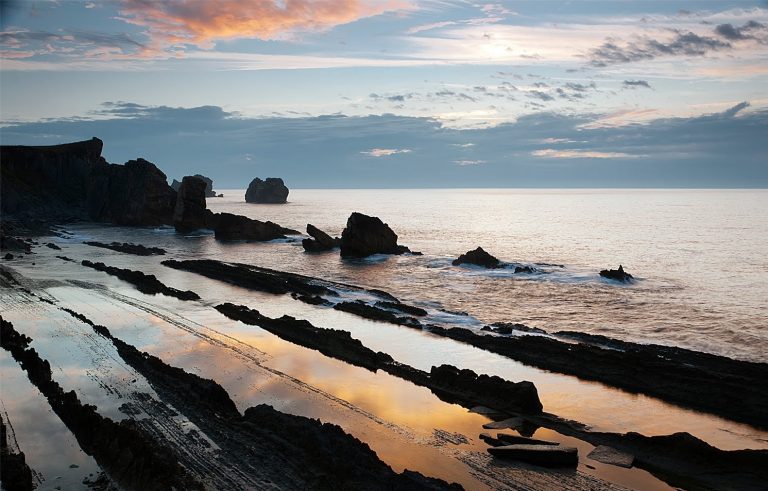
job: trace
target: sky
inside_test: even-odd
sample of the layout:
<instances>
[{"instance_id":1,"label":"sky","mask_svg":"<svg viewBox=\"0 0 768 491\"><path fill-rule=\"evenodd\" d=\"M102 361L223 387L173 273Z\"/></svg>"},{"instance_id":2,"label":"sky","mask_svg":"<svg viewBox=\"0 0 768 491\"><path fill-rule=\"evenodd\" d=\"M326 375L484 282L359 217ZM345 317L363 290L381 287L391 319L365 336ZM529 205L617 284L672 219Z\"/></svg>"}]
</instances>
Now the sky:
<instances>
[{"instance_id":1,"label":"sky","mask_svg":"<svg viewBox=\"0 0 768 491\"><path fill-rule=\"evenodd\" d=\"M293 187L768 187L768 3L764 1L599 1L301 0L220 0L0 1L0 139L3 144L49 145L98 137L105 141L104 156L112 163L142 157L156 163L171 179L198 172L213 178L218 188L245 187L253 177L281 176Z\"/></svg>"}]
</instances>

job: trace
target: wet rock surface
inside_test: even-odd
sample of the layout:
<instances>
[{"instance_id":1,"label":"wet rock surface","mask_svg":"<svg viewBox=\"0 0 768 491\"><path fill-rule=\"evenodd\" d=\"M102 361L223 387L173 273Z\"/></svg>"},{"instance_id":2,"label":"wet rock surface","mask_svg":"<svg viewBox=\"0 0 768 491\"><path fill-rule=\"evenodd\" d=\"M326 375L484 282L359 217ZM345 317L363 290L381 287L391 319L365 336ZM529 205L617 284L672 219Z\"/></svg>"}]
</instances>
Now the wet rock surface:
<instances>
[{"instance_id":1,"label":"wet rock surface","mask_svg":"<svg viewBox=\"0 0 768 491\"><path fill-rule=\"evenodd\" d=\"M103 248L119 252L141 256L163 255L167 252L164 249L156 247L147 247L140 244L112 242L107 244L95 241L86 241L83 243L91 246Z\"/></svg>"},{"instance_id":2,"label":"wet rock surface","mask_svg":"<svg viewBox=\"0 0 768 491\"><path fill-rule=\"evenodd\" d=\"M520 461L536 465L549 467L574 466L578 465L578 452L576 448L572 447L546 445L524 444L515 444L496 447L489 447L488 452L495 456L500 458Z\"/></svg>"},{"instance_id":3,"label":"wet rock surface","mask_svg":"<svg viewBox=\"0 0 768 491\"><path fill-rule=\"evenodd\" d=\"M287 202L289 190L281 178L276 178L270 177L263 180L257 177L252 180L249 184L245 194L245 201L249 203L281 204Z\"/></svg>"},{"instance_id":4,"label":"wet rock surface","mask_svg":"<svg viewBox=\"0 0 768 491\"><path fill-rule=\"evenodd\" d=\"M392 323L410 327L421 328L420 322L413 317L407 316L402 316L385 309L370 305L362 301L358 300L353 302L345 301L337 303L333 307L334 309L354 314L368 319Z\"/></svg>"},{"instance_id":5,"label":"wet rock surface","mask_svg":"<svg viewBox=\"0 0 768 491\"><path fill-rule=\"evenodd\" d=\"M159 444L137 426L133 420L124 420L119 423L99 415L95 406L81 403L74 391L65 392L57 382L53 380L50 364L41 358L33 348L29 348L30 338L18 333L11 324L0 317L0 343L19 363L26 372L30 380L47 399L53 410L72 432L85 452L94 457L100 466L108 472L111 478L127 489L166 490L178 489L203 490L202 484L189 476L187 472L177 461L177 457L170 449Z\"/></svg>"},{"instance_id":6,"label":"wet rock surface","mask_svg":"<svg viewBox=\"0 0 768 491\"><path fill-rule=\"evenodd\" d=\"M267 241L281 238L285 238L285 234L299 234L296 231L282 227L279 225L270 221L264 222L243 216L226 213L220 213L215 215L215 224L214 231L216 239L225 240L242 240Z\"/></svg>"},{"instance_id":7,"label":"wet rock surface","mask_svg":"<svg viewBox=\"0 0 768 491\"><path fill-rule=\"evenodd\" d=\"M153 295L158 293L177 298L181 300L198 300L200 297L195 293L191 291L182 291L166 286L153 275L147 275L139 271L119 268L108 266L100 262L95 263L87 260L82 260L82 265L117 277L124 281L131 283L142 293Z\"/></svg>"},{"instance_id":8,"label":"wet rock surface","mask_svg":"<svg viewBox=\"0 0 768 491\"><path fill-rule=\"evenodd\" d=\"M471 264L481 266L491 269L501 267L500 261L495 257L488 253L481 247L477 247L476 249L467 252L461 255L451 263L454 265Z\"/></svg>"},{"instance_id":9,"label":"wet rock surface","mask_svg":"<svg viewBox=\"0 0 768 491\"><path fill-rule=\"evenodd\" d=\"M634 281L634 277L630 274L624 271L623 267L621 264L618 269L614 270L610 269L601 270L599 274L602 277L613 280L626 283Z\"/></svg>"},{"instance_id":10,"label":"wet rock surface","mask_svg":"<svg viewBox=\"0 0 768 491\"><path fill-rule=\"evenodd\" d=\"M326 233L311 224L307 224L306 231L313 238L303 239L302 241L302 245L307 252L319 252L331 250L341 245L341 239L337 237L332 237Z\"/></svg>"},{"instance_id":11,"label":"wet rock surface","mask_svg":"<svg viewBox=\"0 0 768 491\"><path fill-rule=\"evenodd\" d=\"M347 220L346 228L342 231L341 244L341 256L362 258L375 254L392 254L399 255L410 251L407 247L397 244L398 237L392 229L378 218L355 212Z\"/></svg>"},{"instance_id":12,"label":"wet rock surface","mask_svg":"<svg viewBox=\"0 0 768 491\"><path fill-rule=\"evenodd\" d=\"M395 361L388 354L371 350L345 331L315 327L307 321L288 316L272 319L244 306L225 303L215 308L232 319L258 326L287 340L318 351L328 356L374 371L380 369L390 374L428 388L441 399L471 407L480 404L492 407L500 411L519 411L529 413L541 413L542 407L535 386L529 382L510 382L496 376L478 375L470 370L463 370L447 365L432 368L429 373Z\"/></svg>"}]
</instances>

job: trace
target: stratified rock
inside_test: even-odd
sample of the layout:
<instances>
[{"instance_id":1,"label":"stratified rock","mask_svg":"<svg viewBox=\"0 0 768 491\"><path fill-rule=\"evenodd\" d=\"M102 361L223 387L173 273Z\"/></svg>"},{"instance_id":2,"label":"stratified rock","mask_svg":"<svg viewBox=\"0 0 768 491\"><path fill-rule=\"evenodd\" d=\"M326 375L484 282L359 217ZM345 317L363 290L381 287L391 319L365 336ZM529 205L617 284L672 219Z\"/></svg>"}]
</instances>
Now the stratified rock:
<instances>
[{"instance_id":1,"label":"stratified rock","mask_svg":"<svg viewBox=\"0 0 768 491\"><path fill-rule=\"evenodd\" d=\"M334 238L311 224L307 224L306 231L312 238L302 239L302 245L307 252L318 252L330 250L341 245L341 239L337 237Z\"/></svg>"},{"instance_id":2,"label":"stratified rock","mask_svg":"<svg viewBox=\"0 0 768 491\"><path fill-rule=\"evenodd\" d=\"M633 276L630 274L625 272L621 264L617 270L601 270L599 274L602 277L622 282L629 282L633 280Z\"/></svg>"},{"instance_id":3,"label":"stratified rock","mask_svg":"<svg viewBox=\"0 0 768 491\"><path fill-rule=\"evenodd\" d=\"M482 247L480 247L461 255L451 263L454 265L471 264L482 266L488 268L496 268L500 267L500 261L495 257L485 251Z\"/></svg>"},{"instance_id":4,"label":"stratified rock","mask_svg":"<svg viewBox=\"0 0 768 491\"><path fill-rule=\"evenodd\" d=\"M627 468L631 468L634 461L634 456L630 454L605 445L599 445L592 450L587 456L589 458L598 462Z\"/></svg>"},{"instance_id":5,"label":"stratified rock","mask_svg":"<svg viewBox=\"0 0 768 491\"><path fill-rule=\"evenodd\" d=\"M297 232L284 228L277 224L270 221L263 222L238 215L226 213L216 214L216 225L214 229L216 239L231 240L243 240L266 241L281 238L285 238L285 234L297 233Z\"/></svg>"},{"instance_id":6,"label":"stratified rock","mask_svg":"<svg viewBox=\"0 0 768 491\"><path fill-rule=\"evenodd\" d=\"M206 187L206 182L195 176L185 176L178 190L173 220L175 229L182 233L204 228L206 219L205 215L206 207L206 199L205 195Z\"/></svg>"},{"instance_id":7,"label":"stratified rock","mask_svg":"<svg viewBox=\"0 0 768 491\"><path fill-rule=\"evenodd\" d=\"M245 196L245 201L249 203L267 203L278 204L286 202L289 191L281 178L268 178L264 181L259 178L254 178L248 186Z\"/></svg>"},{"instance_id":8,"label":"stratified rock","mask_svg":"<svg viewBox=\"0 0 768 491\"><path fill-rule=\"evenodd\" d=\"M372 217L354 211L348 219L346 226L342 233L341 244L341 257L365 257L375 254L402 254L410 251L407 247L397 244L398 237L387 224L383 223L378 217Z\"/></svg>"},{"instance_id":9,"label":"stratified rock","mask_svg":"<svg viewBox=\"0 0 768 491\"><path fill-rule=\"evenodd\" d=\"M578 465L578 450L573 447L546 445L513 444L504 446L487 448L487 451L496 457L520 461L547 467L574 466Z\"/></svg>"}]
</instances>

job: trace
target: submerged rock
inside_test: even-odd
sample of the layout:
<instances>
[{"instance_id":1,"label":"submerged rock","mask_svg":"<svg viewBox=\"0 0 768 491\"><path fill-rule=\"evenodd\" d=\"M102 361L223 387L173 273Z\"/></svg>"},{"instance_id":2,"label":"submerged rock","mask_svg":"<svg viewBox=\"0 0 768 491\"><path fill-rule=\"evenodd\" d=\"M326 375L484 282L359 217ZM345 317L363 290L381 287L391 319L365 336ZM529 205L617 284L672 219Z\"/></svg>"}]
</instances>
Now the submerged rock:
<instances>
[{"instance_id":1,"label":"submerged rock","mask_svg":"<svg viewBox=\"0 0 768 491\"><path fill-rule=\"evenodd\" d=\"M516 274L533 274L538 272L539 271L530 266L516 266L514 272Z\"/></svg>"},{"instance_id":2,"label":"submerged rock","mask_svg":"<svg viewBox=\"0 0 768 491\"><path fill-rule=\"evenodd\" d=\"M113 250L119 252L142 256L159 255L163 255L167 252L164 249L156 247L147 247L141 244L112 242L108 244L95 241L86 241L83 243L92 246Z\"/></svg>"},{"instance_id":3,"label":"submerged rock","mask_svg":"<svg viewBox=\"0 0 768 491\"><path fill-rule=\"evenodd\" d=\"M341 238L341 257L365 257L375 254L402 254L410 251L407 247L397 244L398 237L392 229L378 218L354 212L349 217Z\"/></svg>"},{"instance_id":4,"label":"submerged rock","mask_svg":"<svg viewBox=\"0 0 768 491\"><path fill-rule=\"evenodd\" d=\"M268 178L264 181L259 178L254 178L249 185L245 194L245 201L249 203L268 203L275 204L286 203L289 190L285 185L281 178Z\"/></svg>"},{"instance_id":5,"label":"submerged rock","mask_svg":"<svg viewBox=\"0 0 768 491\"><path fill-rule=\"evenodd\" d=\"M609 269L600 271L600 276L606 278L622 282L630 282L633 280L633 276L630 274L625 272L621 264L618 269L614 270Z\"/></svg>"},{"instance_id":6,"label":"submerged rock","mask_svg":"<svg viewBox=\"0 0 768 491\"><path fill-rule=\"evenodd\" d=\"M500 261L495 257L488 253L481 247L477 247L476 249L461 255L451 263L454 265L471 264L482 266L488 268L496 268L500 267Z\"/></svg>"},{"instance_id":7,"label":"submerged rock","mask_svg":"<svg viewBox=\"0 0 768 491\"><path fill-rule=\"evenodd\" d=\"M206 184L203 180L195 176L185 176L179 188L174 212L173 221L175 229L182 233L204 228L206 224L205 216L206 206L205 196Z\"/></svg>"},{"instance_id":8,"label":"submerged rock","mask_svg":"<svg viewBox=\"0 0 768 491\"><path fill-rule=\"evenodd\" d=\"M340 247L341 243L341 239L337 237L332 237L318 228L311 224L307 224L306 231L312 238L302 239L302 245L307 252L318 252L330 250L337 247Z\"/></svg>"},{"instance_id":9,"label":"submerged rock","mask_svg":"<svg viewBox=\"0 0 768 491\"><path fill-rule=\"evenodd\" d=\"M630 454L605 445L599 445L592 450L587 456L589 458L598 462L627 468L631 468L633 466L634 456Z\"/></svg>"}]
</instances>

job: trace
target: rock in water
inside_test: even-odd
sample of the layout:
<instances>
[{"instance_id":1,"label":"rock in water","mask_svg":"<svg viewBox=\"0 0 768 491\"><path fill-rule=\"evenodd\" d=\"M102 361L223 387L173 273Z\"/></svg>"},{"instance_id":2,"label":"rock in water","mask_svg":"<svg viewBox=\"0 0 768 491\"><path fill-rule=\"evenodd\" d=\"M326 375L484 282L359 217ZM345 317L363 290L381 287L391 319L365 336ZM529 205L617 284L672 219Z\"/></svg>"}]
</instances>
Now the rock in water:
<instances>
[{"instance_id":1,"label":"rock in water","mask_svg":"<svg viewBox=\"0 0 768 491\"><path fill-rule=\"evenodd\" d=\"M377 217L372 217L354 211L349 218L341 238L341 257L365 257L375 254L402 254L410 251L407 247L397 244L397 236L388 225L384 223Z\"/></svg>"},{"instance_id":2,"label":"rock in water","mask_svg":"<svg viewBox=\"0 0 768 491\"><path fill-rule=\"evenodd\" d=\"M302 245L307 252L317 252L330 250L336 247L339 247L341 243L341 239L337 237L334 238L311 224L307 224L307 232L313 239L302 239Z\"/></svg>"},{"instance_id":3,"label":"rock in water","mask_svg":"<svg viewBox=\"0 0 768 491\"><path fill-rule=\"evenodd\" d=\"M551 445L515 444L496 447L491 447L487 449L488 452L497 457L521 461L537 465L549 467L574 466L578 465L578 453L577 448Z\"/></svg>"},{"instance_id":4,"label":"rock in water","mask_svg":"<svg viewBox=\"0 0 768 491\"><path fill-rule=\"evenodd\" d=\"M589 458L598 462L626 468L631 468L633 465L634 459L633 455L608 446L600 445L592 450L587 456Z\"/></svg>"},{"instance_id":5,"label":"rock in water","mask_svg":"<svg viewBox=\"0 0 768 491\"><path fill-rule=\"evenodd\" d=\"M289 190L285 185L281 178L268 178L264 181L259 178L254 178L249 185L245 195L245 201L249 203L271 203L273 204L286 203Z\"/></svg>"},{"instance_id":6,"label":"rock in water","mask_svg":"<svg viewBox=\"0 0 768 491\"><path fill-rule=\"evenodd\" d=\"M196 176L185 176L182 181L178 190L173 220L174 226L176 230L183 233L206 227L206 199L205 194L207 183L202 179Z\"/></svg>"},{"instance_id":7,"label":"rock in water","mask_svg":"<svg viewBox=\"0 0 768 491\"><path fill-rule=\"evenodd\" d=\"M500 261L495 257L488 253L481 247L477 247L476 249L461 255L451 263L454 265L471 264L482 266L488 268L496 268L500 267Z\"/></svg>"},{"instance_id":8,"label":"rock in water","mask_svg":"<svg viewBox=\"0 0 768 491\"><path fill-rule=\"evenodd\" d=\"M216 226L214 230L216 239L233 240L246 240L265 241L280 238L284 238L284 234L291 232L276 224L270 221L264 222L237 215L226 213L216 214Z\"/></svg>"},{"instance_id":9,"label":"rock in water","mask_svg":"<svg viewBox=\"0 0 768 491\"><path fill-rule=\"evenodd\" d=\"M633 280L633 276L630 274L625 272L621 264L617 270L601 270L599 274L602 277L622 282L630 282Z\"/></svg>"}]
</instances>

